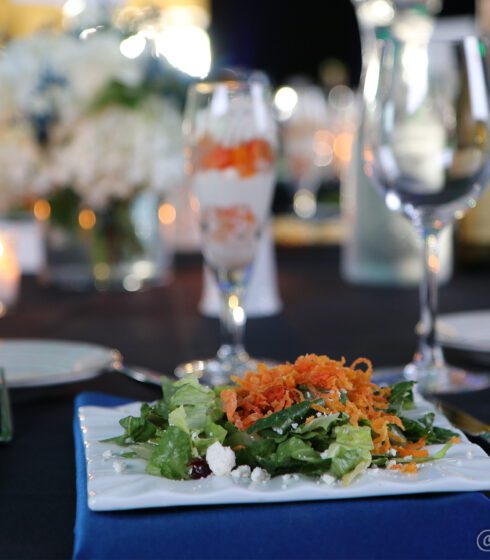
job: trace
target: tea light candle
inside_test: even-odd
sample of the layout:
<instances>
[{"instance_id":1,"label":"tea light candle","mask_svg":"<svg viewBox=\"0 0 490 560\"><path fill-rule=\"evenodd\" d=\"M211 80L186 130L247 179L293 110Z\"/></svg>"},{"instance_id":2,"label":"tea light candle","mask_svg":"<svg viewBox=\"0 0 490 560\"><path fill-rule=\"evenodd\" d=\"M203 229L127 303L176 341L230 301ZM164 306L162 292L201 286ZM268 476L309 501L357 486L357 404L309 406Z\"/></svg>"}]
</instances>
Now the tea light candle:
<instances>
[{"instance_id":1,"label":"tea light candle","mask_svg":"<svg viewBox=\"0 0 490 560\"><path fill-rule=\"evenodd\" d=\"M20 269L18 259L12 243L7 236L0 234L0 317L5 315L10 307L16 303L18 297L20 280Z\"/></svg>"}]
</instances>

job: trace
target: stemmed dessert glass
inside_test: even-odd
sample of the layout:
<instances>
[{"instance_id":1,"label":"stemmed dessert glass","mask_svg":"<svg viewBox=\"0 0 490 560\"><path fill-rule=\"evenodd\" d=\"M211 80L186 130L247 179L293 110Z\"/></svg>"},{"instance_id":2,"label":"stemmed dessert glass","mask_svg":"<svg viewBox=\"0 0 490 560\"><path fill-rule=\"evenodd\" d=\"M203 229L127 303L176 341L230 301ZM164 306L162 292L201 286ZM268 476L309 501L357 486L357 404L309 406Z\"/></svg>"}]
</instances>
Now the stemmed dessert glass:
<instances>
[{"instance_id":1,"label":"stemmed dessert glass","mask_svg":"<svg viewBox=\"0 0 490 560\"><path fill-rule=\"evenodd\" d=\"M437 40L432 37L432 27L410 31L400 27L400 38L395 33L381 45L378 78L365 84L365 133L363 151L366 173L372 177L388 208L407 216L420 235L423 249L424 274L420 289L420 307L421 317L418 347L412 362L403 369L405 379L418 381L419 388L425 393L457 391L481 388L489 383L488 376L468 373L450 366L445 362L436 331L437 303L437 274L439 267L438 245L441 230L475 206L490 177L489 154L489 104L485 62L486 45L476 37L467 37L461 40Z\"/></svg>"},{"instance_id":2,"label":"stemmed dessert glass","mask_svg":"<svg viewBox=\"0 0 490 560\"><path fill-rule=\"evenodd\" d=\"M184 119L184 130L188 167L193 189L200 207L201 243L205 262L216 278L221 296L221 317L222 343L215 358L195 361L178 366L174 372L178 376L200 372L203 381L214 385L227 382L231 374L239 375L257 365L244 348L243 339L246 317L243 303L260 237L268 219L275 182L275 161L277 132L272 110L269 89L260 81L225 81L210 83L201 82L189 88Z\"/></svg>"}]
</instances>

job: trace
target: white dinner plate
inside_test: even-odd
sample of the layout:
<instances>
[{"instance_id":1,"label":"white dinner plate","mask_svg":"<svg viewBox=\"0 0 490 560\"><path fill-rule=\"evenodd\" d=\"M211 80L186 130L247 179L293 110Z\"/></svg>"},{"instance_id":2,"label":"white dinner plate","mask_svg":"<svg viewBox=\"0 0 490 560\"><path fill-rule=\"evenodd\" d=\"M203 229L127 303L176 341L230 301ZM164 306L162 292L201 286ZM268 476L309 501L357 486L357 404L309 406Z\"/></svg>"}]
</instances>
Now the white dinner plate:
<instances>
[{"instance_id":1,"label":"white dinner plate","mask_svg":"<svg viewBox=\"0 0 490 560\"><path fill-rule=\"evenodd\" d=\"M464 312L441 315L438 324L438 333L440 341L443 346L468 353L475 359L485 364L490 364L490 310L481 310L477 311Z\"/></svg>"},{"instance_id":2,"label":"white dinner plate","mask_svg":"<svg viewBox=\"0 0 490 560\"><path fill-rule=\"evenodd\" d=\"M33 387L75 382L95 377L103 369L111 366L121 359L119 352L96 344L78 342L30 339L2 339L0 343L0 366L5 368L7 384L10 388Z\"/></svg>"},{"instance_id":3,"label":"white dinner plate","mask_svg":"<svg viewBox=\"0 0 490 560\"><path fill-rule=\"evenodd\" d=\"M125 415L139 415L140 402L127 405L112 408L87 406L79 408L78 414L84 445L87 470L88 505L90 509L100 511L122 510L142 508L240 503L255 503L339 499L436 492L490 490L490 459L480 447L470 443L464 435L459 432L463 443L453 445L444 459L422 465L417 474L412 475L379 469L370 469L349 486L344 487L338 483L330 485L302 476L292 480L276 477L265 483L235 480L231 476L219 477L213 475L201 480L178 481L152 476L145 473L145 462L140 459L120 459L115 455L124 452L124 448L100 441L122 434L118 421ZM436 412L436 425L451 427L446 418L436 411L432 405L418 398L417 408L405 415L416 418L429 411ZM431 455L438 451L442 445L429 446ZM112 452L112 457L103 456L108 450ZM125 467L120 473L115 468L121 466Z\"/></svg>"}]
</instances>

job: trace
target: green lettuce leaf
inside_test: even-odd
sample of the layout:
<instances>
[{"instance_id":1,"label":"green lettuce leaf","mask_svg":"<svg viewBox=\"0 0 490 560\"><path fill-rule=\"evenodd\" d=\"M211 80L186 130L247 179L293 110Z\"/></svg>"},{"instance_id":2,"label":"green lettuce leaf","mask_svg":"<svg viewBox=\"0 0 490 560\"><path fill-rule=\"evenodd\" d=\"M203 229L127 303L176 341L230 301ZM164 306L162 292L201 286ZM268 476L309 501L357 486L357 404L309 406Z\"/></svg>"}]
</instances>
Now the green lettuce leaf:
<instances>
[{"instance_id":1,"label":"green lettuce leaf","mask_svg":"<svg viewBox=\"0 0 490 560\"><path fill-rule=\"evenodd\" d=\"M289 473L299 473L312 475L316 475L326 473L329 469L331 465L331 460L327 458L323 458L309 443L297 437L292 436L287 440L281 443L277 447L276 452L261 456L256 457L257 464L266 469L271 475L275 475Z\"/></svg>"},{"instance_id":2,"label":"green lettuce leaf","mask_svg":"<svg viewBox=\"0 0 490 560\"><path fill-rule=\"evenodd\" d=\"M166 376L162 376L161 379L162 394L163 398L157 403L161 414L164 418L168 418L168 415L170 411L170 400L172 396L175 391L175 382Z\"/></svg>"},{"instance_id":3,"label":"green lettuce leaf","mask_svg":"<svg viewBox=\"0 0 490 560\"><path fill-rule=\"evenodd\" d=\"M196 448L199 454L199 455L203 456L207 450L209 446L216 442L223 444L227 435L226 429L219 425L215 423L208 417L204 431L204 437L197 437L193 440L193 444Z\"/></svg>"},{"instance_id":4,"label":"green lettuce leaf","mask_svg":"<svg viewBox=\"0 0 490 560\"><path fill-rule=\"evenodd\" d=\"M153 451L146 468L147 473L158 476L163 476L171 479L180 480L189 478L189 463L191 459L192 448L190 436L176 426L169 426L161 435L160 440Z\"/></svg>"},{"instance_id":5,"label":"green lettuce leaf","mask_svg":"<svg viewBox=\"0 0 490 560\"><path fill-rule=\"evenodd\" d=\"M267 430L272 430L280 434L290 428L293 423L302 423L310 411L312 404L320 404L324 401L321 399L314 401L303 401L265 417L259 420L249 427L247 431L249 433L257 432Z\"/></svg>"},{"instance_id":6,"label":"green lettuce leaf","mask_svg":"<svg viewBox=\"0 0 490 560\"><path fill-rule=\"evenodd\" d=\"M223 445L231 447L235 451L236 459L238 465L246 464L254 468L259 466L259 462L275 453L277 446L276 442L271 439L265 439L256 434L249 434L245 431L238 430L233 424L226 422L224 426L227 432L227 435Z\"/></svg>"},{"instance_id":7,"label":"green lettuce leaf","mask_svg":"<svg viewBox=\"0 0 490 560\"><path fill-rule=\"evenodd\" d=\"M426 438L427 445L445 443L453 437L458 437L457 433L451 430L434 426L435 413L429 412L417 420L413 420L405 417L400 417L404 426L403 434L408 440L413 442L417 441L422 437Z\"/></svg>"},{"instance_id":8,"label":"green lettuce leaf","mask_svg":"<svg viewBox=\"0 0 490 560\"><path fill-rule=\"evenodd\" d=\"M178 381L173 383L171 394L169 398L169 407L170 411L182 405L188 405L199 406L197 405L209 406L213 403L215 394L209 387L200 384L197 376L189 375Z\"/></svg>"},{"instance_id":9,"label":"green lettuce leaf","mask_svg":"<svg viewBox=\"0 0 490 560\"><path fill-rule=\"evenodd\" d=\"M348 473L354 470L358 464L367 462L368 467L371 462L371 457L370 452L362 449L350 449L335 443L332 444L328 450L327 455L331 460L330 473L337 478L343 478Z\"/></svg>"},{"instance_id":10,"label":"green lettuce leaf","mask_svg":"<svg viewBox=\"0 0 490 560\"><path fill-rule=\"evenodd\" d=\"M183 405L176 408L169 414L168 419L170 426L175 426L179 428L187 434L190 434L190 431L188 423L187 418L186 410Z\"/></svg>"},{"instance_id":11,"label":"green lettuce leaf","mask_svg":"<svg viewBox=\"0 0 490 560\"><path fill-rule=\"evenodd\" d=\"M316 451L306 442L296 437L292 437L277 446L276 457L279 463L286 461L284 460L292 459L305 462L321 462L320 454Z\"/></svg>"},{"instance_id":12,"label":"green lettuce leaf","mask_svg":"<svg viewBox=\"0 0 490 560\"><path fill-rule=\"evenodd\" d=\"M414 407L413 388L416 382L410 381L402 382L393 385L389 399L389 410L396 413L406 410L413 409Z\"/></svg>"},{"instance_id":13,"label":"green lettuce leaf","mask_svg":"<svg viewBox=\"0 0 490 560\"><path fill-rule=\"evenodd\" d=\"M355 427L349 424L346 424L341 426L336 427L334 431L336 443L347 448L362 449L370 452L373 448L373 445L370 427Z\"/></svg>"},{"instance_id":14,"label":"green lettuce leaf","mask_svg":"<svg viewBox=\"0 0 490 560\"><path fill-rule=\"evenodd\" d=\"M361 460L354 468L354 469L348 472L342 476L342 485L346 486L350 485L353 480L361 474L368 468L370 464L370 460Z\"/></svg>"},{"instance_id":15,"label":"green lettuce leaf","mask_svg":"<svg viewBox=\"0 0 490 560\"><path fill-rule=\"evenodd\" d=\"M144 442L154 437L156 433L156 426L144 417L127 416L119 421L120 425L125 429L125 433L126 439L132 442Z\"/></svg>"},{"instance_id":16,"label":"green lettuce leaf","mask_svg":"<svg viewBox=\"0 0 490 560\"><path fill-rule=\"evenodd\" d=\"M208 418L205 429L205 433L208 438L213 438L221 443L223 443L227 435L227 431L225 428Z\"/></svg>"},{"instance_id":17,"label":"green lettuce leaf","mask_svg":"<svg viewBox=\"0 0 490 560\"><path fill-rule=\"evenodd\" d=\"M166 420L159 414L157 407L144 402L140 409L140 417L128 416L120 419L119 423L124 429L124 433L119 436L105 440L103 442L114 443L123 446L129 445L133 443L138 443L145 442L152 439L157 436L158 429L165 428L167 424Z\"/></svg>"},{"instance_id":18,"label":"green lettuce leaf","mask_svg":"<svg viewBox=\"0 0 490 560\"><path fill-rule=\"evenodd\" d=\"M167 386L167 394L169 419L179 417L179 424L184 431L199 432L205 429L208 419L218 419L223 414L221 405L217 403L218 400L213 390L206 386L200 384L197 376L190 375L182 379ZM175 410L179 410L178 414Z\"/></svg>"},{"instance_id":19,"label":"green lettuce leaf","mask_svg":"<svg viewBox=\"0 0 490 560\"><path fill-rule=\"evenodd\" d=\"M327 451L327 457L331 459L330 473L337 478L342 478L344 483L350 483L354 477L367 468L371 462L371 452L373 445L370 428L366 426L362 427L355 427L349 424L336 427L334 431L335 437L335 442L330 445ZM349 473L355 472L352 477L343 478Z\"/></svg>"},{"instance_id":20,"label":"green lettuce leaf","mask_svg":"<svg viewBox=\"0 0 490 560\"><path fill-rule=\"evenodd\" d=\"M339 413L334 413L336 414L323 415L316 417L310 422L307 424L302 424L295 432L302 434L318 430L323 431L328 433L333 426L340 420L342 415Z\"/></svg>"}]
</instances>

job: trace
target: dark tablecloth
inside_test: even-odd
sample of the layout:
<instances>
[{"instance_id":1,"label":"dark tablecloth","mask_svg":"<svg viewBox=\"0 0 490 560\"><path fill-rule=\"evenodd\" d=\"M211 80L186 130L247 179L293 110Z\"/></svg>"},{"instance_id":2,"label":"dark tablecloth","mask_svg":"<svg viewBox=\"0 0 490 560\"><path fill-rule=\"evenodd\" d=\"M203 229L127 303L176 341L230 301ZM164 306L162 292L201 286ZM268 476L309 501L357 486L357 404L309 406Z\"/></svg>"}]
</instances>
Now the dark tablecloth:
<instances>
[{"instance_id":1,"label":"dark tablecloth","mask_svg":"<svg viewBox=\"0 0 490 560\"><path fill-rule=\"evenodd\" d=\"M72 555L75 510L75 476L72 428L73 398L82 391L101 391L137 400L154 399L159 393L158 389L139 384L114 373L107 373L86 382L41 389L12 390L16 434L13 443L0 448L0 558L66 558ZM251 354L285 360L306 352L326 353L334 357L345 355L348 360L362 355L370 358L379 366L404 363L410 359L415 343L413 328L419 315L416 289L356 287L341 282L338 271L338 251L334 249L279 250L280 289L285 305L284 312L276 317L249 321L246 344ZM137 294L113 293L70 294L38 287L31 278L24 282L21 301L15 313L0 321L0 337L38 337L89 341L119 348L128 362L169 373L179 361L213 354L218 344L219 332L217 321L202 318L196 313L201 281L199 260L194 258L178 259L175 279L171 285ZM460 273L441 292L441 307L444 312L490 307L489 273ZM490 423L490 391L450 398L464 408Z\"/></svg>"}]
</instances>

